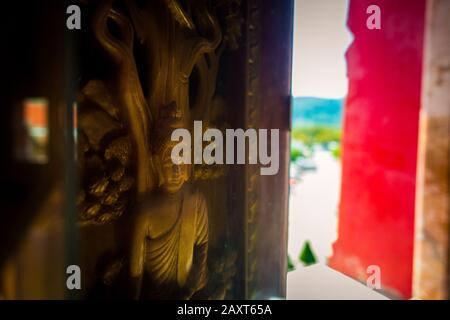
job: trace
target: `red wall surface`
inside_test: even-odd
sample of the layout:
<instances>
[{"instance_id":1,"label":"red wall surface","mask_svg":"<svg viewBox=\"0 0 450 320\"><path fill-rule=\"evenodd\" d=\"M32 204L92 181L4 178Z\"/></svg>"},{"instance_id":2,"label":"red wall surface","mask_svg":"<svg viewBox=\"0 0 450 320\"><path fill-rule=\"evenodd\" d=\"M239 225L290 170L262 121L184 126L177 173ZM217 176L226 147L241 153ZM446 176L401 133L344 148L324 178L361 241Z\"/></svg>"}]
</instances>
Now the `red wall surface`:
<instances>
[{"instance_id":1,"label":"red wall surface","mask_svg":"<svg viewBox=\"0 0 450 320\"><path fill-rule=\"evenodd\" d=\"M348 25L355 38L347 53L349 88L344 117L342 185L339 218L339 237L334 246L334 253L330 260L330 266L365 283L367 278L366 270L369 265L378 265L381 269L382 289L395 293L404 298L411 297L416 161L420 102L425 0L351 0ZM366 26L367 6L377 4L381 9L381 30L369 30Z\"/></svg>"}]
</instances>

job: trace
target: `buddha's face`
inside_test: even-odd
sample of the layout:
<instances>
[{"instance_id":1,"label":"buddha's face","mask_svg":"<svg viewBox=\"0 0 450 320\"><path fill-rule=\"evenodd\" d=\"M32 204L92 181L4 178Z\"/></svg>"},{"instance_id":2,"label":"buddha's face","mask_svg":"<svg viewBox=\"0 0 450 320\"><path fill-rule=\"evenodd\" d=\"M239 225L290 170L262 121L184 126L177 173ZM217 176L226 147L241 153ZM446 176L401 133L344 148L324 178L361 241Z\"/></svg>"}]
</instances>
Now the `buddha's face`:
<instances>
[{"instance_id":1,"label":"buddha's face","mask_svg":"<svg viewBox=\"0 0 450 320\"><path fill-rule=\"evenodd\" d=\"M189 178L189 174L190 166L185 164L179 165L173 163L171 156L171 148L167 148L165 152L162 154L161 161L161 178L162 180L160 186L163 190L169 193L175 193L180 190L183 185Z\"/></svg>"}]
</instances>

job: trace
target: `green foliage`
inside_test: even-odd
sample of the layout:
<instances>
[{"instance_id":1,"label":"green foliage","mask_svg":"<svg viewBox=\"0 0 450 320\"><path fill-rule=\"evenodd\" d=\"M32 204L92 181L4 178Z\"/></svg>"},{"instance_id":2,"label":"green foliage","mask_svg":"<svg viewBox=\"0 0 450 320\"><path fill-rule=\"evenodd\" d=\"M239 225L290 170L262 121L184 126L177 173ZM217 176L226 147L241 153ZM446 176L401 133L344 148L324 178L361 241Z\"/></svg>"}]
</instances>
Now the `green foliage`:
<instances>
[{"instance_id":1,"label":"green foliage","mask_svg":"<svg viewBox=\"0 0 450 320\"><path fill-rule=\"evenodd\" d=\"M295 162L296 161L300 158L301 158L305 157L304 152L301 150L297 148L293 147L292 149L291 147L291 152L290 159L291 157L291 162Z\"/></svg>"},{"instance_id":2,"label":"green foliage","mask_svg":"<svg viewBox=\"0 0 450 320\"><path fill-rule=\"evenodd\" d=\"M341 129L333 127L325 126L306 126L304 127L294 127L292 134L293 139L299 141L303 142L306 146L311 146L315 144L320 144L324 145L333 142L340 142L341 138Z\"/></svg>"},{"instance_id":3,"label":"green foliage","mask_svg":"<svg viewBox=\"0 0 450 320\"><path fill-rule=\"evenodd\" d=\"M292 260L288 254L287 259L288 259L287 262L287 266L288 272L291 272L295 270L295 267Z\"/></svg>"},{"instance_id":4,"label":"green foliage","mask_svg":"<svg viewBox=\"0 0 450 320\"><path fill-rule=\"evenodd\" d=\"M338 146L332 150L332 154L336 159L340 159L341 157L341 147L340 145Z\"/></svg>"},{"instance_id":5,"label":"green foliage","mask_svg":"<svg viewBox=\"0 0 450 320\"><path fill-rule=\"evenodd\" d=\"M311 245L309 241L306 241L302 250L299 257L299 261L305 265L306 266L312 265L318 262L312 250Z\"/></svg>"}]
</instances>

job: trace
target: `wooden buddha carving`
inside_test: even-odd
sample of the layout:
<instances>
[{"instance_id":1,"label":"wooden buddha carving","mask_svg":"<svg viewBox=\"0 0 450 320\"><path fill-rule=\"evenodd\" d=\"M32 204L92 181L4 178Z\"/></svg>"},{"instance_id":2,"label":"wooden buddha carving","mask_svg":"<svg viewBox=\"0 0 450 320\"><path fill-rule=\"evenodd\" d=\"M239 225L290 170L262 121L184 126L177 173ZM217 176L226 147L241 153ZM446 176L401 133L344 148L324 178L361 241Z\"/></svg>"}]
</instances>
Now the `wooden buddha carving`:
<instances>
[{"instance_id":1,"label":"wooden buddha carving","mask_svg":"<svg viewBox=\"0 0 450 320\"><path fill-rule=\"evenodd\" d=\"M93 44L86 59L88 72L82 76L78 101L78 156L80 188L77 204L79 225L90 230L107 226L111 229L99 231L104 235L109 234L112 242L91 256L98 257L109 251L117 252L118 258L106 264L93 278L107 286L114 296L120 296L131 287L131 297L145 299L186 299L202 297L207 280L208 228L208 215L204 197L189 184L193 180L213 180L224 175L224 169L219 166L198 167L195 172L190 165L176 165L171 162L171 151L174 145L170 140L173 129L185 127L196 119L208 124L218 122L218 127L224 127L226 121L216 116L225 106L216 94L217 79L222 54L227 50L236 50L240 33L240 0L230 0L217 2L205 1L105 1L86 1L86 10L90 13L92 30L85 45ZM132 238L128 250L124 249L128 237ZM130 219L132 228L125 228ZM86 262L93 259L89 254Z\"/></svg>"},{"instance_id":2,"label":"wooden buddha carving","mask_svg":"<svg viewBox=\"0 0 450 320\"><path fill-rule=\"evenodd\" d=\"M186 182L190 179L191 165L174 165L171 158L172 147L176 144L170 141L171 131L181 126L181 119L177 115L176 106L167 107L169 116L159 121L158 132L154 135L155 139L152 161L154 169L158 174L158 189L139 205L138 212L134 220L132 240L130 251L130 272L134 285L133 294L134 298L151 299L175 298L182 299L189 299L205 287L207 278L208 222L207 208L204 197L198 192L194 191Z\"/></svg>"}]
</instances>

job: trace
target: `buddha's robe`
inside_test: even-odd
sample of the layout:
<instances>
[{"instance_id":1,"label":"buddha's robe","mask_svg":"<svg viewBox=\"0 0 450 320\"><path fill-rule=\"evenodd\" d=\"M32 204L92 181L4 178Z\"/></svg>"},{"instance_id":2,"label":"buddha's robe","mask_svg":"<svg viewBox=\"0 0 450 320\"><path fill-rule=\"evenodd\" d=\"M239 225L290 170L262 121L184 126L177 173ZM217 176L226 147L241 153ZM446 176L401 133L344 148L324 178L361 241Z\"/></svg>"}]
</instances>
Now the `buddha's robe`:
<instances>
[{"instance_id":1,"label":"buddha's robe","mask_svg":"<svg viewBox=\"0 0 450 320\"><path fill-rule=\"evenodd\" d=\"M183 192L177 212L173 218L169 218L170 223L160 223L161 217L164 213L164 204L155 205L144 211L138 221L137 232L134 248L134 255L140 254L139 262L141 265L139 271L142 276L142 283L140 297L144 299L181 298L186 298L186 294L192 294L204 287L206 283L206 261L208 237L208 221L206 204L203 196L186 188Z\"/></svg>"}]
</instances>

